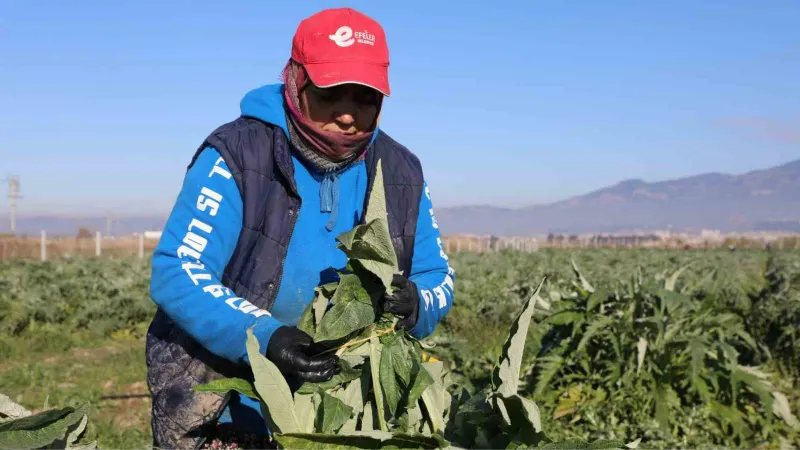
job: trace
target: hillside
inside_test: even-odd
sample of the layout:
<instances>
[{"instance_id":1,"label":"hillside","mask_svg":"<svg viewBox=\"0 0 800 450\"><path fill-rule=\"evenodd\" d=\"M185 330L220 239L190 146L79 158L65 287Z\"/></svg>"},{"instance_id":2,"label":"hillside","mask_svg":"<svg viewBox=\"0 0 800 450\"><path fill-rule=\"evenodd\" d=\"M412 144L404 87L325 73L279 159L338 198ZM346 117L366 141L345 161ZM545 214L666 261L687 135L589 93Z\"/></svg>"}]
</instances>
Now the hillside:
<instances>
[{"instance_id":1,"label":"hillside","mask_svg":"<svg viewBox=\"0 0 800 450\"><path fill-rule=\"evenodd\" d=\"M492 233L500 235L520 235L551 232L608 232L639 229L643 230L666 229L694 231L706 228L714 228L726 231L744 231L758 229L800 229L800 159L777 167L753 171L738 175L710 173L683 178L649 183L639 179L624 180L612 186L554 203L517 209L474 206L444 208L437 211L437 217L442 228L450 233Z\"/></svg>"}]
</instances>

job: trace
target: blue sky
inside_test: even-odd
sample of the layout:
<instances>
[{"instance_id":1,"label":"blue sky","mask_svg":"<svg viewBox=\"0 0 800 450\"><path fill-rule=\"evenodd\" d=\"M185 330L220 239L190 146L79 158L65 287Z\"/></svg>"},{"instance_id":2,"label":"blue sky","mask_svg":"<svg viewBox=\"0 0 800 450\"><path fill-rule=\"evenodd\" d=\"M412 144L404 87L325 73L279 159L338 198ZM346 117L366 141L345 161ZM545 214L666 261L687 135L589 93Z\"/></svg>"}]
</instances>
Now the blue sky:
<instances>
[{"instance_id":1,"label":"blue sky","mask_svg":"<svg viewBox=\"0 0 800 450\"><path fill-rule=\"evenodd\" d=\"M393 95L386 103L381 127L421 157L436 207L475 203L514 206L557 200L633 177L653 181L709 171L741 172L780 164L800 157L800 1L631 1L513 2L355 1L347 3L312 1L133 1L129 2L0 0L0 177L16 173L22 180L21 214L44 212L168 213L193 151L210 131L238 115L239 100L250 89L277 81L298 21L322 8L349 5L379 20L387 32L391 56L390 79ZM0 189L0 213L7 211L6 189Z\"/></svg>"}]
</instances>

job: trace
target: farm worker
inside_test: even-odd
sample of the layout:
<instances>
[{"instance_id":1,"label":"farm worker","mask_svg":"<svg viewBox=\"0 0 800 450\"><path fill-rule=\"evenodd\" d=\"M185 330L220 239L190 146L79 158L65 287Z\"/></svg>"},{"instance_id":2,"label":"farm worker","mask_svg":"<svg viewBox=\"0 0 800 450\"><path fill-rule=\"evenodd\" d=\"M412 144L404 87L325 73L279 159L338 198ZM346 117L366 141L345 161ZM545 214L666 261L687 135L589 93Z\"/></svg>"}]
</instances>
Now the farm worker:
<instances>
[{"instance_id":1,"label":"farm worker","mask_svg":"<svg viewBox=\"0 0 800 450\"><path fill-rule=\"evenodd\" d=\"M429 335L452 307L455 276L443 248L429 192L418 157L377 126L385 97L390 96L388 47L383 28L376 21L353 8L326 9L300 22L280 83L258 87L246 93L240 103L241 116L211 132L194 153L152 259L151 296L159 308L148 331L146 348L147 378L152 397L152 425L155 446L166 448L200 446L212 428L264 435L268 433L257 402L235 393L224 396L193 391L193 386L223 377L253 378L246 349L246 330L252 326L262 353L278 367L295 388L305 381L317 382L330 379L338 369L338 359L332 352L319 357L310 337L295 327L304 309L312 300L317 286L336 280L336 269L343 269L347 260L334 238L361 223L379 159L383 169L389 228L402 275L394 277L395 293L382 297L383 310L398 316L403 327L419 340Z\"/></svg>"}]
</instances>

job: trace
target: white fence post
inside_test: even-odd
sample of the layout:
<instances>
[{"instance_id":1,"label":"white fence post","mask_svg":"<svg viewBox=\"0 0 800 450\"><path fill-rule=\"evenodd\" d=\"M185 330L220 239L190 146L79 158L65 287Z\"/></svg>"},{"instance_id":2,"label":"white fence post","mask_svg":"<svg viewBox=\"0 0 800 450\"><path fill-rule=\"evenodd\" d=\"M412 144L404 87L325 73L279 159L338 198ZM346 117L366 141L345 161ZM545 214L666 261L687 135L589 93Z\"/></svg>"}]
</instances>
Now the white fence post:
<instances>
[{"instance_id":1,"label":"white fence post","mask_svg":"<svg viewBox=\"0 0 800 450\"><path fill-rule=\"evenodd\" d=\"M96 232L96 246L95 253L98 258L101 254L101 234L98 230L98 232Z\"/></svg>"},{"instance_id":2,"label":"white fence post","mask_svg":"<svg viewBox=\"0 0 800 450\"><path fill-rule=\"evenodd\" d=\"M139 259L143 259L144 257L144 232L141 232L139 236L139 249L138 247L139 255Z\"/></svg>"},{"instance_id":3,"label":"white fence post","mask_svg":"<svg viewBox=\"0 0 800 450\"><path fill-rule=\"evenodd\" d=\"M47 257L47 250L46 231L42 229L41 234L41 260L42 262L46 261Z\"/></svg>"}]
</instances>

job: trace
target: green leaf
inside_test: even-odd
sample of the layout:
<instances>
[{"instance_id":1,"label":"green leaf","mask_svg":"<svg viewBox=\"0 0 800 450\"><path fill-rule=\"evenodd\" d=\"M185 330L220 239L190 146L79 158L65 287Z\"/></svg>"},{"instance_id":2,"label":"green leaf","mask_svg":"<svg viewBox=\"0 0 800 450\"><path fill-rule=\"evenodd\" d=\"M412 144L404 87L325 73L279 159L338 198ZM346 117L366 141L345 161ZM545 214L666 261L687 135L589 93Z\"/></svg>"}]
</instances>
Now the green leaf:
<instances>
[{"instance_id":1,"label":"green leaf","mask_svg":"<svg viewBox=\"0 0 800 450\"><path fill-rule=\"evenodd\" d=\"M422 363L433 379L441 381L443 378L444 366L443 362L439 361L431 361Z\"/></svg>"},{"instance_id":2,"label":"green leaf","mask_svg":"<svg viewBox=\"0 0 800 450\"><path fill-rule=\"evenodd\" d=\"M402 388L405 389L410 386L413 361L417 361L421 360L421 356L410 353L411 349L406 340L405 336L401 333L393 333L388 336L394 338L393 343L384 347L388 347L393 354L392 365L396 375L400 380Z\"/></svg>"},{"instance_id":3,"label":"green leaf","mask_svg":"<svg viewBox=\"0 0 800 450\"><path fill-rule=\"evenodd\" d=\"M590 449L595 450L625 449L627 447L625 443L618 440L614 440L598 439L590 444Z\"/></svg>"},{"instance_id":4,"label":"green leaf","mask_svg":"<svg viewBox=\"0 0 800 450\"><path fill-rule=\"evenodd\" d=\"M433 384L424 390L421 397L427 411L432 428L434 432L443 432L446 426L444 418L446 391L440 377L441 363L424 363L423 366L426 369L433 380Z\"/></svg>"},{"instance_id":5,"label":"green leaf","mask_svg":"<svg viewBox=\"0 0 800 450\"><path fill-rule=\"evenodd\" d=\"M641 437L640 437L635 440L624 445L629 449L636 449L640 443L642 439Z\"/></svg>"},{"instance_id":6,"label":"green leaf","mask_svg":"<svg viewBox=\"0 0 800 450\"><path fill-rule=\"evenodd\" d=\"M621 449L625 449L626 445L621 441L600 439L591 443L580 439L570 439L563 441L549 443L539 447L543 449L562 450L582 449L591 450Z\"/></svg>"},{"instance_id":7,"label":"green leaf","mask_svg":"<svg viewBox=\"0 0 800 450\"><path fill-rule=\"evenodd\" d=\"M340 248L344 251L350 251L356 241L359 234L364 225L358 225L350 230L342 233L336 237L336 240L340 242L341 244Z\"/></svg>"},{"instance_id":8,"label":"green leaf","mask_svg":"<svg viewBox=\"0 0 800 450\"><path fill-rule=\"evenodd\" d=\"M363 391L361 381L361 377L350 382L344 390L337 390L333 395L342 401L346 405L350 406L353 410L353 416L341 427L341 432L349 432L356 431L358 416L364 409L364 402Z\"/></svg>"},{"instance_id":9,"label":"green leaf","mask_svg":"<svg viewBox=\"0 0 800 450\"><path fill-rule=\"evenodd\" d=\"M434 379L427 370L424 369L418 360L412 360L411 375L411 388L406 390L407 394L404 404L407 405L415 405L422 395L424 391L434 383Z\"/></svg>"},{"instance_id":10,"label":"green leaf","mask_svg":"<svg viewBox=\"0 0 800 450\"><path fill-rule=\"evenodd\" d=\"M303 313L298 321L297 328L310 336L315 336L315 328L314 313L313 308L315 301L311 301L304 310ZM319 293L316 297L320 297Z\"/></svg>"},{"instance_id":11,"label":"green leaf","mask_svg":"<svg viewBox=\"0 0 800 450\"><path fill-rule=\"evenodd\" d=\"M600 289L593 291L587 303L586 308L586 312L591 312L608 300L609 294L607 291Z\"/></svg>"},{"instance_id":12,"label":"green leaf","mask_svg":"<svg viewBox=\"0 0 800 450\"><path fill-rule=\"evenodd\" d=\"M534 393L534 397L537 398L541 396L547 389L550 383L555 376L564 366L566 362L564 358L558 355L549 355L547 356L537 358L537 364L540 368L539 376L536 382Z\"/></svg>"},{"instance_id":13,"label":"green leaf","mask_svg":"<svg viewBox=\"0 0 800 450\"><path fill-rule=\"evenodd\" d=\"M731 431L735 434L740 434L748 429L747 423L745 421L743 414L737 409L728 405L724 405L714 400L710 400L708 406L715 419L721 422L726 422L730 425Z\"/></svg>"},{"instance_id":14,"label":"green leaf","mask_svg":"<svg viewBox=\"0 0 800 450\"><path fill-rule=\"evenodd\" d=\"M275 439L281 447L288 449L296 449L301 450L308 449L312 450L337 449L380 449L385 448L408 449L427 449L446 448L450 446L449 442L437 435L429 437L417 434L395 434L378 431L366 431L344 434L333 435L327 434L275 434Z\"/></svg>"},{"instance_id":15,"label":"green leaf","mask_svg":"<svg viewBox=\"0 0 800 450\"><path fill-rule=\"evenodd\" d=\"M67 431L67 434L64 439L57 440L48 447L53 448L75 449L74 445L85 430L88 423L88 415L84 414L79 422L69 427ZM86 446L96 447L96 443L88 443ZM84 446L79 444L79 447L86 447Z\"/></svg>"},{"instance_id":16,"label":"green leaf","mask_svg":"<svg viewBox=\"0 0 800 450\"><path fill-rule=\"evenodd\" d=\"M394 274L398 272L397 267L377 261L364 259L358 259L354 260L351 260L351 264L357 265L364 270L376 275L381 282L382 288L390 295L393 291L392 280Z\"/></svg>"},{"instance_id":17,"label":"green leaf","mask_svg":"<svg viewBox=\"0 0 800 450\"><path fill-rule=\"evenodd\" d=\"M580 320L585 317L585 313L581 311L577 310L563 310L549 316L543 321L553 325L568 325Z\"/></svg>"},{"instance_id":18,"label":"green leaf","mask_svg":"<svg viewBox=\"0 0 800 450\"><path fill-rule=\"evenodd\" d=\"M338 287L339 280L331 282L318 286L315 290L327 298L330 298Z\"/></svg>"},{"instance_id":19,"label":"green leaf","mask_svg":"<svg viewBox=\"0 0 800 450\"><path fill-rule=\"evenodd\" d=\"M318 343L342 338L371 324L375 321L375 313L370 299L354 275L346 275L334 296L334 305L324 316L317 329L314 341ZM355 277L355 281L350 277ZM368 303L364 301L368 298Z\"/></svg>"},{"instance_id":20,"label":"green leaf","mask_svg":"<svg viewBox=\"0 0 800 450\"><path fill-rule=\"evenodd\" d=\"M571 385L565 393L559 396L557 405L553 413L553 419L558 419L564 416L575 413L577 411L578 407L582 400L582 385Z\"/></svg>"},{"instance_id":21,"label":"green leaf","mask_svg":"<svg viewBox=\"0 0 800 450\"><path fill-rule=\"evenodd\" d=\"M571 264L573 269L574 274L578 277L582 288L590 293L594 292L594 288L589 282L582 274L574 260L571 260Z\"/></svg>"},{"instance_id":22,"label":"green leaf","mask_svg":"<svg viewBox=\"0 0 800 450\"><path fill-rule=\"evenodd\" d=\"M709 350L707 342L702 337L694 337L689 340L688 345L689 355L690 359L689 364L689 378L691 388L705 401L709 401L712 395L706 382L703 375L704 363L706 354Z\"/></svg>"},{"instance_id":23,"label":"green leaf","mask_svg":"<svg viewBox=\"0 0 800 450\"><path fill-rule=\"evenodd\" d=\"M424 419L419 404L413 402L413 406L407 409L408 419L408 429L412 431L419 431L420 426L423 422Z\"/></svg>"},{"instance_id":24,"label":"green leaf","mask_svg":"<svg viewBox=\"0 0 800 450\"><path fill-rule=\"evenodd\" d=\"M367 400L364 405L364 409L363 414L361 420L361 431L371 431L375 429L374 417L377 414L373 411L376 410L375 404Z\"/></svg>"},{"instance_id":25,"label":"green leaf","mask_svg":"<svg viewBox=\"0 0 800 450\"><path fill-rule=\"evenodd\" d=\"M14 402L7 396L3 394L0 394L0 415L4 416L8 418L15 419L31 415L31 412L26 409L20 405Z\"/></svg>"},{"instance_id":26,"label":"green leaf","mask_svg":"<svg viewBox=\"0 0 800 450\"><path fill-rule=\"evenodd\" d=\"M577 349L578 352L583 352L593 338L602 332L604 328L612 324L613 320L611 317L605 316L594 317L594 321L587 326L579 343Z\"/></svg>"},{"instance_id":27,"label":"green leaf","mask_svg":"<svg viewBox=\"0 0 800 450\"><path fill-rule=\"evenodd\" d=\"M247 340L246 347L251 366L254 374L256 390L263 402L262 407L265 418L268 422L271 430L282 433L299 431L300 426L294 411L294 401L289 387L283 375L278 368L261 353L258 341L251 328L247 328Z\"/></svg>"},{"instance_id":28,"label":"green leaf","mask_svg":"<svg viewBox=\"0 0 800 450\"><path fill-rule=\"evenodd\" d=\"M342 391L340 396L336 396L339 398L347 405L353 408L354 412L359 413L363 411L364 403L363 389L361 381L361 378L356 378L350 382L346 388Z\"/></svg>"},{"instance_id":29,"label":"green leaf","mask_svg":"<svg viewBox=\"0 0 800 450\"><path fill-rule=\"evenodd\" d=\"M325 393L322 394L321 424L321 433L335 433L350 419L353 413L353 409L337 398Z\"/></svg>"},{"instance_id":30,"label":"green leaf","mask_svg":"<svg viewBox=\"0 0 800 450\"><path fill-rule=\"evenodd\" d=\"M352 367L358 366L363 364L369 356L369 341L348 348L340 355L340 359L348 362ZM365 335L364 339L369 339ZM371 327L367 327L365 330L369 329Z\"/></svg>"},{"instance_id":31,"label":"green leaf","mask_svg":"<svg viewBox=\"0 0 800 450\"><path fill-rule=\"evenodd\" d=\"M318 408L321 403L321 396L317 393L307 394L303 394L296 392L294 396L294 410L300 426L300 431L308 433L314 432L314 426L318 413Z\"/></svg>"},{"instance_id":32,"label":"green leaf","mask_svg":"<svg viewBox=\"0 0 800 450\"><path fill-rule=\"evenodd\" d=\"M542 280L529 298L523 305L521 310L511 327L508 338L503 346L500 358L492 375L493 383L497 392L506 397L516 394L518 390L519 379L525 343L534 308L541 288L546 279Z\"/></svg>"},{"instance_id":33,"label":"green leaf","mask_svg":"<svg viewBox=\"0 0 800 450\"><path fill-rule=\"evenodd\" d=\"M252 383L246 380L239 378L226 378L216 380L203 384L198 385L193 388L195 391L202 392L212 392L224 394L232 390L253 399L259 399L259 398Z\"/></svg>"},{"instance_id":34,"label":"green leaf","mask_svg":"<svg viewBox=\"0 0 800 450\"><path fill-rule=\"evenodd\" d=\"M382 165L382 160L378 159L376 166L376 172L374 178L365 213L365 222L368 223L376 219L382 219L387 220L388 216L386 203L383 172Z\"/></svg>"},{"instance_id":35,"label":"green leaf","mask_svg":"<svg viewBox=\"0 0 800 450\"><path fill-rule=\"evenodd\" d=\"M356 234L356 238L349 248L342 249L349 259L376 261L390 266L395 267L397 262L391 238L385 218L378 218L359 226Z\"/></svg>"},{"instance_id":36,"label":"green leaf","mask_svg":"<svg viewBox=\"0 0 800 450\"><path fill-rule=\"evenodd\" d=\"M360 225L349 231L338 236L337 240L341 243L340 247L347 256L351 264L358 264L378 277L381 281L386 292L391 294L394 289L391 285L392 277L398 270L397 260L388 226L388 217L383 180L382 164L379 160L369 197L364 219L364 225Z\"/></svg>"},{"instance_id":37,"label":"green leaf","mask_svg":"<svg viewBox=\"0 0 800 450\"><path fill-rule=\"evenodd\" d=\"M654 388L654 396L655 410L654 417L661 427L667 429L669 425L670 413L669 415L670 403L670 396L669 394L670 388L661 384L657 384Z\"/></svg>"},{"instance_id":38,"label":"green leaf","mask_svg":"<svg viewBox=\"0 0 800 450\"><path fill-rule=\"evenodd\" d=\"M97 441L93 441L85 444L75 445L73 445L66 448L69 450L96 450L97 448Z\"/></svg>"},{"instance_id":39,"label":"green leaf","mask_svg":"<svg viewBox=\"0 0 800 450\"><path fill-rule=\"evenodd\" d=\"M640 337L637 344L637 375L639 374L643 365L648 345L648 341L644 337Z\"/></svg>"},{"instance_id":40,"label":"green leaf","mask_svg":"<svg viewBox=\"0 0 800 450\"><path fill-rule=\"evenodd\" d=\"M680 276L692 263L688 263L680 268L668 278L665 280L665 284L664 289L674 292L677 281Z\"/></svg>"},{"instance_id":41,"label":"green leaf","mask_svg":"<svg viewBox=\"0 0 800 450\"><path fill-rule=\"evenodd\" d=\"M403 355L398 351L399 347L394 340L392 344L383 346L379 368L380 383L389 412L392 417L395 416L401 397L401 388L396 378L395 366L401 363L398 360L403 358Z\"/></svg>"},{"instance_id":42,"label":"green leaf","mask_svg":"<svg viewBox=\"0 0 800 450\"><path fill-rule=\"evenodd\" d=\"M370 365L373 390L375 398L378 424L380 430L384 432L388 430L384 414L385 406L385 402L380 380L380 369L379 369L381 358L382 346L377 337L372 337L370 340Z\"/></svg>"},{"instance_id":43,"label":"green leaf","mask_svg":"<svg viewBox=\"0 0 800 450\"><path fill-rule=\"evenodd\" d=\"M364 290L361 282L358 276L354 274L344 274L341 275L339 284L331 300L334 305L346 301L351 301L355 300L363 303L367 303L371 304L368 294Z\"/></svg>"},{"instance_id":44,"label":"green leaf","mask_svg":"<svg viewBox=\"0 0 800 450\"><path fill-rule=\"evenodd\" d=\"M676 310L687 305L687 304L691 304L692 300L688 297L682 294L662 289L656 291L657 295L661 298L664 304L666 311L671 312Z\"/></svg>"},{"instance_id":45,"label":"green leaf","mask_svg":"<svg viewBox=\"0 0 800 450\"><path fill-rule=\"evenodd\" d=\"M775 391L771 393L774 397L774 401L772 407L772 412L776 415L782 418L787 425L796 431L800 431L800 421L792 414L789 402L785 395L778 391Z\"/></svg>"},{"instance_id":46,"label":"green leaf","mask_svg":"<svg viewBox=\"0 0 800 450\"><path fill-rule=\"evenodd\" d=\"M319 293L314 300L311 305L313 310L313 314L315 329L321 322L326 312L332 297L333 297L338 289L338 282L332 291L331 289L329 296L323 295L323 293Z\"/></svg>"},{"instance_id":47,"label":"green leaf","mask_svg":"<svg viewBox=\"0 0 800 450\"><path fill-rule=\"evenodd\" d=\"M501 397L502 401L509 416L512 425L519 428L530 427L536 433L542 432L541 415L538 407L536 403L517 394L507 397Z\"/></svg>"},{"instance_id":48,"label":"green leaf","mask_svg":"<svg viewBox=\"0 0 800 450\"><path fill-rule=\"evenodd\" d=\"M78 408L68 407L48 410L35 414L0 423L0 449L33 449L48 446L57 441L66 439L70 429L80 422L86 414L87 404Z\"/></svg>"}]
</instances>

